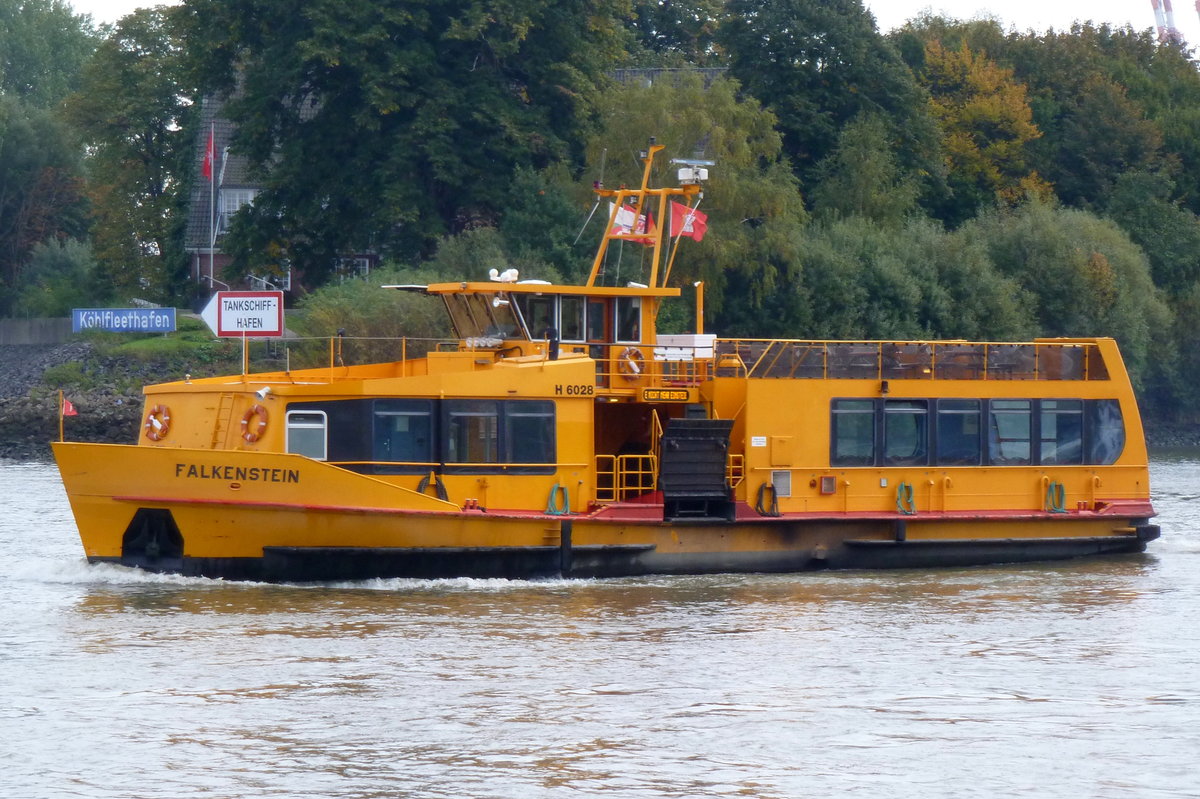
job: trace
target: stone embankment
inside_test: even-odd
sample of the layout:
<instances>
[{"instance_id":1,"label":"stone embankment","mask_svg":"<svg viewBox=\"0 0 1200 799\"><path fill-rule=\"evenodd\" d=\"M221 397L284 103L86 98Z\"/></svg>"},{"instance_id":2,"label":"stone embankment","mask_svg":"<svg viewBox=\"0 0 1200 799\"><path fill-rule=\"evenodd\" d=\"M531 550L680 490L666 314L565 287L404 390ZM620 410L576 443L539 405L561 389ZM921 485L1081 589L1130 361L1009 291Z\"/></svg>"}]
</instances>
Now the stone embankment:
<instances>
[{"instance_id":1,"label":"stone embankment","mask_svg":"<svg viewBox=\"0 0 1200 799\"><path fill-rule=\"evenodd\" d=\"M0 346L0 459L19 461L38 461L51 459L50 442L58 438L58 389L63 389L79 414L64 419L67 440L111 443L134 443L141 426L142 385L171 379L161 366L131 359L100 356L88 342L75 341L60 345ZM1147 437L1153 447L1200 447L1200 425L1175 425L1147 422ZM56 385L54 379L46 380L48 369L52 378L56 375L83 378L69 385Z\"/></svg>"},{"instance_id":2,"label":"stone embankment","mask_svg":"<svg viewBox=\"0 0 1200 799\"><path fill-rule=\"evenodd\" d=\"M114 443L136 442L142 404L140 385L163 378L144 373L149 371L145 365L121 359L99 357L89 343L77 341L59 345L0 346L0 458L18 461L41 461L51 459L50 442L58 439L58 391L61 387L79 415L64 418L65 436L68 440ZM84 376L82 384L56 385L44 379L48 369L70 365L69 374Z\"/></svg>"}]
</instances>

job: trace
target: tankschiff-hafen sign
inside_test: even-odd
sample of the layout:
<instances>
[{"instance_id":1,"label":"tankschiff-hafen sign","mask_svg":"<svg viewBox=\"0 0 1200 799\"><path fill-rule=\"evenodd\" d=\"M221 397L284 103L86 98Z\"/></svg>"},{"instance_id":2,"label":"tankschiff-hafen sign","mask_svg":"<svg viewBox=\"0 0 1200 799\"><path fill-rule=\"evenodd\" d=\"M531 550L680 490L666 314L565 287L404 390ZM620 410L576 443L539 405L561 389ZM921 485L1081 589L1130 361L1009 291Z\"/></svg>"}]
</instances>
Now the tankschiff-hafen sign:
<instances>
[{"instance_id":1,"label":"tankschiff-hafen sign","mask_svg":"<svg viewBox=\"0 0 1200 799\"><path fill-rule=\"evenodd\" d=\"M156 333L172 332L176 330L176 310L172 308L82 308L72 309L72 331L77 333L89 330L106 330L110 331Z\"/></svg>"},{"instance_id":2,"label":"tankschiff-hafen sign","mask_svg":"<svg viewBox=\"0 0 1200 799\"><path fill-rule=\"evenodd\" d=\"M284 334L284 310L283 293L279 291L223 291L215 293L201 313L201 318L218 337L278 337Z\"/></svg>"}]
</instances>

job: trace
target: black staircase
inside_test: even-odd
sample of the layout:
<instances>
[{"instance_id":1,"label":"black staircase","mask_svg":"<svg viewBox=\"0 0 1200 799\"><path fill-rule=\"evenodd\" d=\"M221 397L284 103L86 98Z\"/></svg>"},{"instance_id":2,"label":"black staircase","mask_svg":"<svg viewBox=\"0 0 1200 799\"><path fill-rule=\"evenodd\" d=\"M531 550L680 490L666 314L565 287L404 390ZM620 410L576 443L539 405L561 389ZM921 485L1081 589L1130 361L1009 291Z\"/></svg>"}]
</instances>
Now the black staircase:
<instances>
[{"instance_id":1,"label":"black staircase","mask_svg":"<svg viewBox=\"0 0 1200 799\"><path fill-rule=\"evenodd\" d=\"M726 480L727 453L733 420L686 418L672 418L668 423L661 440L660 486L663 492L665 521L694 520L733 521L736 507Z\"/></svg>"}]
</instances>

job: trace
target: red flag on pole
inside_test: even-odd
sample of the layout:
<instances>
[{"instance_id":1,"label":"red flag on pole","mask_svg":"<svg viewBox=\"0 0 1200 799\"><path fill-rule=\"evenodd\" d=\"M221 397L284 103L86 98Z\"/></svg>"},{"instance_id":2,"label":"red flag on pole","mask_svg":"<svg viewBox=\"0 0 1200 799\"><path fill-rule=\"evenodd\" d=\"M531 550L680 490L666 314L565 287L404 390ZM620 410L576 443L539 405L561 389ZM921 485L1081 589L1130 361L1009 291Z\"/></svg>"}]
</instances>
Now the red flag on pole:
<instances>
[{"instance_id":1,"label":"red flag on pole","mask_svg":"<svg viewBox=\"0 0 1200 799\"><path fill-rule=\"evenodd\" d=\"M76 408L70 400L64 397L62 400L62 416L73 416L78 415Z\"/></svg>"},{"instance_id":2,"label":"red flag on pole","mask_svg":"<svg viewBox=\"0 0 1200 799\"><path fill-rule=\"evenodd\" d=\"M213 178L214 150L214 133L211 127L205 151L202 166L202 175L211 182Z\"/></svg>"},{"instance_id":3,"label":"red flag on pole","mask_svg":"<svg viewBox=\"0 0 1200 799\"><path fill-rule=\"evenodd\" d=\"M697 241L702 240L707 230L707 215L682 204L672 201L671 205L672 225L672 235L689 237Z\"/></svg>"}]
</instances>

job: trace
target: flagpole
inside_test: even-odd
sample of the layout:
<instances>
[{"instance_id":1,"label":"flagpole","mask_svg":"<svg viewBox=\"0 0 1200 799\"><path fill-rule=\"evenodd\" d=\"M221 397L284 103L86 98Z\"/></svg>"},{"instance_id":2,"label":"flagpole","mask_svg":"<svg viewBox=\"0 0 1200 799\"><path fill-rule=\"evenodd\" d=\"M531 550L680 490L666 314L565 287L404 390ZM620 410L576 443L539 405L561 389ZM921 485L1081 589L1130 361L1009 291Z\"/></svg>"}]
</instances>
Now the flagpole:
<instances>
[{"instance_id":1,"label":"flagpole","mask_svg":"<svg viewBox=\"0 0 1200 799\"><path fill-rule=\"evenodd\" d=\"M60 443L64 442L64 419L63 408L64 392L60 389L58 392L58 409L59 435L60 433L59 441Z\"/></svg>"},{"instance_id":2,"label":"flagpole","mask_svg":"<svg viewBox=\"0 0 1200 799\"><path fill-rule=\"evenodd\" d=\"M206 158L209 165L210 199L210 293L213 289L215 274L214 262L215 254L215 182L213 172L215 157L215 122L210 122L210 135L206 148Z\"/></svg>"}]
</instances>

